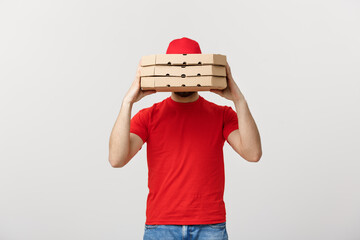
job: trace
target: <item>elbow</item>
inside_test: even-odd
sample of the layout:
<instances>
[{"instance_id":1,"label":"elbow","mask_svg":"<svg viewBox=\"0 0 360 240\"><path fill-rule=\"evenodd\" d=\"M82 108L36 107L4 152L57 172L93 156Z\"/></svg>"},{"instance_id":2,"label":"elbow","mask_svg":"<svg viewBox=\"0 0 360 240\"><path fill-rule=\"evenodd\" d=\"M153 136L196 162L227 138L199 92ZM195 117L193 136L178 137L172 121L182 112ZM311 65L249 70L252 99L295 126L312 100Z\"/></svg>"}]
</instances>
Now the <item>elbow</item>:
<instances>
[{"instance_id":1,"label":"elbow","mask_svg":"<svg viewBox=\"0 0 360 240\"><path fill-rule=\"evenodd\" d=\"M110 165L114 168L122 168L124 166L120 165L112 164Z\"/></svg>"},{"instance_id":2,"label":"elbow","mask_svg":"<svg viewBox=\"0 0 360 240\"><path fill-rule=\"evenodd\" d=\"M260 150L259 152L255 154L247 159L249 162L259 162L260 158L261 160L262 153Z\"/></svg>"},{"instance_id":3,"label":"elbow","mask_svg":"<svg viewBox=\"0 0 360 240\"><path fill-rule=\"evenodd\" d=\"M110 165L114 168L121 168L125 165L123 165L121 160L117 159L112 159L114 158L109 157L109 160L108 158Z\"/></svg>"}]
</instances>

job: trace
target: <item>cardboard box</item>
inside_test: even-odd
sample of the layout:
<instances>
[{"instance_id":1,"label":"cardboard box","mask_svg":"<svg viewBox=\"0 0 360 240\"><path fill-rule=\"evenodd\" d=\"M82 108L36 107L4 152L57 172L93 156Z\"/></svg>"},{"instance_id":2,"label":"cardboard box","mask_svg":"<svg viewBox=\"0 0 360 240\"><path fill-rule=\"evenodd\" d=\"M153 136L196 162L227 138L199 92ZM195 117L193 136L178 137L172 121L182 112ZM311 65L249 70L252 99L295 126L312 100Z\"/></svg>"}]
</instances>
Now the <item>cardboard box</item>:
<instances>
[{"instance_id":1,"label":"cardboard box","mask_svg":"<svg viewBox=\"0 0 360 240\"><path fill-rule=\"evenodd\" d=\"M226 66L226 56L219 54L157 54L151 55L143 56L141 60L141 66L158 65L207 65L205 64L212 65L217 65Z\"/></svg>"},{"instance_id":2,"label":"cardboard box","mask_svg":"<svg viewBox=\"0 0 360 240\"><path fill-rule=\"evenodd\" d=\"M204 91L208 91L211 89L217 89L221 90L227 88L226 71L226 56L219 54L156 54L154 55L143 56L141 59L140 77L142 90L155 90L161 92L175 92Z\"/></svg>"},{"instance_id":3,"label":"cardboard box","mask_svg":"<svg viewBox=\"0 0 360 240\"><path fill-rule=\"evenodd\" d=\"M178 77L141 77L141 90L155 90L159 92L178 92L201 91L208 91L211 89L223 89L227 87L227 82L226 77L210 76L201 76L197 77L184 77L186 78Z\"/></svg>"},{"instance_id":4,"label":"cardboard box","mask_svg":"<svg viewBox=\"0 0 360 240\"><path fill-rule=\"evenodd\" d=\"M176 76L180 77L195 76L221 76L225 77L226 75L226 70L225 66L210 65L196 66L171 66L171 67L160 65L155 65L153 66L149 66L141 67L140 70L141 74L140 75L141 77L150 76Z\"/></svg>"}]
</instances>

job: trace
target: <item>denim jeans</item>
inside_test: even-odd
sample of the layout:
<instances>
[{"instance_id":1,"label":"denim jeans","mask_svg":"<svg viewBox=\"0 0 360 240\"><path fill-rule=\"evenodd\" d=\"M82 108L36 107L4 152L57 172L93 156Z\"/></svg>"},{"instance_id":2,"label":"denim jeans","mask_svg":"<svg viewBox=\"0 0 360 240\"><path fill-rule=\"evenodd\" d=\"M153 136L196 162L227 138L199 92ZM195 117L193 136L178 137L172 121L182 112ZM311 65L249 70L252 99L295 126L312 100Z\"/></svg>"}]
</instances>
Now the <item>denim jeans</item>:
<instances>
[{"instance_id":1,"label":"denim jeans","mask_svg":"<svg viewBox=\"0 0 360 240\"><path fill-rule=\"evenodd\" d=\"M143 240L228 240L228 235L226 229L226 222L221 223L213 224L189 225L149 225L145 224Z\"/></svg>"}]
</instances>

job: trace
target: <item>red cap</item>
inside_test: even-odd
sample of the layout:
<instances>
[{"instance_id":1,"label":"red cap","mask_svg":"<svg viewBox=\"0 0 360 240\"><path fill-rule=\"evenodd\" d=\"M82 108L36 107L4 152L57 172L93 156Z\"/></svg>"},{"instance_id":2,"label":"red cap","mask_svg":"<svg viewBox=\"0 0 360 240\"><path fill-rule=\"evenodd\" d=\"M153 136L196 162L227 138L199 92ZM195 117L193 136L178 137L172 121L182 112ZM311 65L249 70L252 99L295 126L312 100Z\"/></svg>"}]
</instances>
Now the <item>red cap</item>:
<instances>
[{"instance_id":1,"label":"red cap","mask_svg":"<svg viewBox=\"0 0 360 240\"><path fill-rule=\"evenodd\" d=\"M172 40L169 45L167 49L166 54L201 54L201 50L199 44L194 40L184 37L183 38L177 39Z\"/></svg>"}]
</instances>

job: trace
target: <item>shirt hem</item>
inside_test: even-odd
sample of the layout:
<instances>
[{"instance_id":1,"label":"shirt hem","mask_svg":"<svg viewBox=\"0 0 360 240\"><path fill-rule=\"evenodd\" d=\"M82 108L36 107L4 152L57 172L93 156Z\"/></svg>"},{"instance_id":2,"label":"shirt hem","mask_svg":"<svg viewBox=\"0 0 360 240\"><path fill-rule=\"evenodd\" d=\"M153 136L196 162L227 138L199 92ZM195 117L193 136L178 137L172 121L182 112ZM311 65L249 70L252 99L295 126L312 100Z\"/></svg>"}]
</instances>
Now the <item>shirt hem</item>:
<instances>
[{"instance_id":1,"label":"shirt hem","mask_svg":"<svg viewBox=\"0 0 360 240\"><path fill-rule=\"evenodd\" d=\"M198 221L171 221L173 220L167 221L146 221L145 224L150 225L193 225L210 224L214 224L226 222L226 219L221 219L219 220Z\"/></svg>"}]
</instances>

